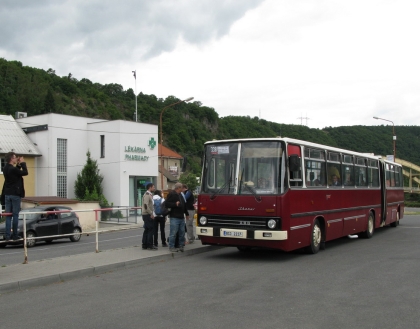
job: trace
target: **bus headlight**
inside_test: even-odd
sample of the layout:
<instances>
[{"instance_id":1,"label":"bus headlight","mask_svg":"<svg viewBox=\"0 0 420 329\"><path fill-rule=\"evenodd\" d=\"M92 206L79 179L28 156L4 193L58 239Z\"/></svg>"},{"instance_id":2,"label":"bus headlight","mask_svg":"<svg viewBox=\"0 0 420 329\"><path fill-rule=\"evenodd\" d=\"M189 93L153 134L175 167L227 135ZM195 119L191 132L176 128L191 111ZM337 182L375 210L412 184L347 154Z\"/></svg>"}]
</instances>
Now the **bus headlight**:
<instances>
[{"instance_id":1,"label":"bus headlight","mask_svg":"<svg viewBox=\"0 0 420 329\"><path fill-rule=\"evenodd\" d=\"M267 224L268 228L272 229L276 228L277 222L275 219L270 219Z\"/></svg>"},{"instance_id":2,"label":"bus headlight","mask_svg":"<svg viewBox=\"0 0 420 329\"><path fill-rule=\"evenodd\" d=\"M207 224L207 218L205 216L201 216L199 220L200 224L204 226L205 225Z\"/></svg>"}]
</instances>

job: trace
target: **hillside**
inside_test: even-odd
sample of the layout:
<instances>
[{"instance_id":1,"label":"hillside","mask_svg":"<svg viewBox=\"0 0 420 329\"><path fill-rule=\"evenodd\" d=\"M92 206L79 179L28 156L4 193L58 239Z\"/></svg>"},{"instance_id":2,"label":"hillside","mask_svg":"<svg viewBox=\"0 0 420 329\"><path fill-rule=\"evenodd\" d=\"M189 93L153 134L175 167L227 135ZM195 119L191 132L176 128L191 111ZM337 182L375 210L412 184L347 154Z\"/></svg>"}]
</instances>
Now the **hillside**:
<instances>
[{"instance_id":1,"label":"hillside","mask_svg":"<svg viewBox=\"0 0 420 329\"><path fill-rule=\"evenodd\" d=\"M278 136L296 138L351 150L385 155L392 154L392 126L355 126L315 129L299 125L288 125L271 122L254 117L232 116L220 118L215 109L204 106L198 101L182 103L165 110L163 124L164 144L188 158L188 169L196 174L200 173L200 159L204 142L214 139L221 139L255 137L271 137ZM70 73L66 76L58 77L53 69L44 70L28 67L17 61L10 61L0 58L0 113L13 115L17 112L27 112L28 116L51 112L79 116L108 119L134 120L135 96L133 89L124 90L120 84L110 84L102 85L83 78L79 80ZM396 126L397 142L397 156L420 165L420 156L417 152L420 148L420 126ZM158 98L154 95L147 95L140 93L138 97L138 113L139 121L158 125L162 108L179 100L174 96L169 96L165 99Z\"/></svg>"}]
</instances>

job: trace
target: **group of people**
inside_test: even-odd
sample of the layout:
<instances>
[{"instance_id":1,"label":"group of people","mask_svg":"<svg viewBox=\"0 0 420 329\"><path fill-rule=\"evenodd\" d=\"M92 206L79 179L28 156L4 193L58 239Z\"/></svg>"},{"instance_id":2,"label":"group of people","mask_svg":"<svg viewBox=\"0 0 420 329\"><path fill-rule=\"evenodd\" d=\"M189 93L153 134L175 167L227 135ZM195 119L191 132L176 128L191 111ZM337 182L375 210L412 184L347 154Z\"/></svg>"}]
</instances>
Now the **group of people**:
<instances>
[{"instance_id":1,"label":"group of people","mask_svg":"<svg viewBox=\"0 0 420 329\"><path fill-rule=\"evenodd\" d=\"M2 169L4 177L4 184L1 193L1 205L5 207L5 212L13 214L6 216L6 224L5 239L6 241L13 240L19 240L18 231L18 220L21 204L21 200L25 195L23 176L28 176L28 170L25 162L23 156L19 156L12 152L8 152L5 157L6 164Z\"/></svg>"},{"instance_id":2,"label":"group of people","mask_svg":"<svg viewBox=\"0 0 420 329\"><path fill-rule=\"evenodd\" d=\"M194 218L194 196L185 184L176 183L173 190L169 193L166 200L163 198L162 191L156 190L154 184L150 183L146 185L147 190L143 197L143 208L142 213L144 224L144 232L142 242L142 248L148 250L158 250L158 232L160 226L160 234L162 246L166 247L168 246L165 234L165 228L166 216L168 216L170 221L169 248L170 252L184 251L184 247L186 243L193 243L195 239L193 222ZM2 169L5 180L1 193L1 204L5 206L5 212L13 214L6 217L6 225L5 240L19 240L18 231L18 220L21 204L21 200L25 195L23 176L28 175L28 170L23 157L17 155L13 152L10 152L5 155L6 164ZM154 211L162 207L163 202L166 209L170 209L167 215ZM185 238L185 232L187 235L187 241Z\"/></svg>"},{"instance_id":3,"label":"group of people","mask_svg":"<svg viewBox=\"0 0 420 329\"><path fill-rule=\"evenodd\" d=\"M145 186L147 190L143 196L143 202L142 215L144 223L144 231L142 241L142 250L158 250L158 232L160 226L160 235L163 248L168 246L165 234L166 215L157 210L165 208L169 210L168 215L170 223L169 246L169 251L173 252L184 251L184 247L186 243L193 243L195 239L193 223L194 217L194 196L185 184L177 183L174 185L174 189L169 192L166 200L163 198L162 191L156 190L153 183L149 183ZM184 235L187 234L187 241Z\"/></svg>"}]
</instances>

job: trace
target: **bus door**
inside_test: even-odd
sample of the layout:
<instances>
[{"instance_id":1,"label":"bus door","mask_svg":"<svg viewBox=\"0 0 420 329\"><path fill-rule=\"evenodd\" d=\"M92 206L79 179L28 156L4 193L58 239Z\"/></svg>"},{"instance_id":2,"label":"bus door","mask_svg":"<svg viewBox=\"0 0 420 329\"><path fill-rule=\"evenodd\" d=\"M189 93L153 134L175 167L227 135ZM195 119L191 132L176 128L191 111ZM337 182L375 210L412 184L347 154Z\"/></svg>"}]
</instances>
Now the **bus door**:
<instances>
[{"instance_id":1,"label":"bus door","mask_svg":"<svg viewBox=\"0 0 420 329\"><path fill-rule=\"evenodd\" d=\"M386 178L386 169L388 164L386 163L382 160L380 160L380 170L381 190L381 211L380 224L381 226L385 224L387 211L387 188L386 183L387 185Z\"/></svg>"}]
</instances>

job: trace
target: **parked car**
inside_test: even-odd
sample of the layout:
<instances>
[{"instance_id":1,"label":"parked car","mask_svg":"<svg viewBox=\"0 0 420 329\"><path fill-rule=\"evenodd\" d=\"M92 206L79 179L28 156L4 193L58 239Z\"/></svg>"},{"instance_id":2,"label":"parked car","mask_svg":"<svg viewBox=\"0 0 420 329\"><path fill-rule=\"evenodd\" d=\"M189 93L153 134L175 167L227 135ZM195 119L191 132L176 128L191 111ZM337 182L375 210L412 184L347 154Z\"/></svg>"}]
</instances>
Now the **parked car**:
<instances>
[{"instance_id":1,"label":"parked car","mask_svg":"<svg viewBox=\"0 0 420 329\"><path fill-rule=\"evenodd\" d=\"M72 208L63 206L42 206L22 210L19 214L18 236L23 239L23 218L26 213L26 229L27 247L32 247L39 241L45 241L46 243L50 243L56 239L68 238L73 242L78 242L81 238L82 229L79 220L78 215L72 211ZM5 221L0 226L0 247L4 247L8 244L22 243L22 241L11 241L5 242ZM61 237L49 237L49 236L65 234L69 234L72 233L74 234ZM52 213L55 211L67 211L69 212L57 213ZM41 239L33 239L33 237L46 237Z\"/></svg>"}]
</instances>

